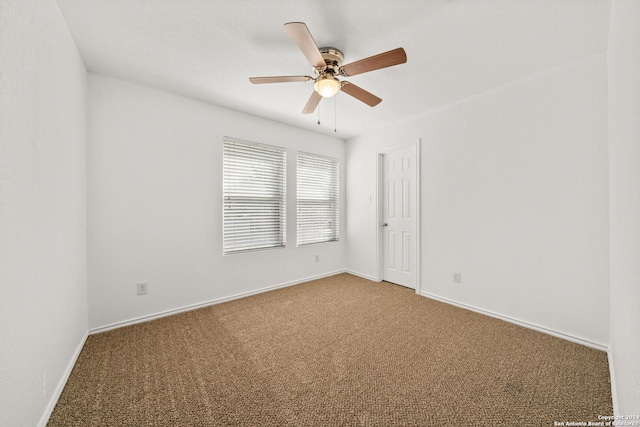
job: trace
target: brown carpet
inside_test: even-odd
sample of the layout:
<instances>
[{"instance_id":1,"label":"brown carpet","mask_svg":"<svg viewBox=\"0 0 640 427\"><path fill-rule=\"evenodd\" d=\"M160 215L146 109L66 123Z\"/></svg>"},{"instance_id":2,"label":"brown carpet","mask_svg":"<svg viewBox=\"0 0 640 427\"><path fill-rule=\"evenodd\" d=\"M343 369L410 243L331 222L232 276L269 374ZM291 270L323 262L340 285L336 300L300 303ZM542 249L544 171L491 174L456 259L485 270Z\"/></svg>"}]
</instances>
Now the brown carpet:
<instances>
[{"instance_id":1,"label":"brown carpet","mask_svg":"<svg viewBox=\"0 0 640 427\"><path fill-rule=\"evenodd\" d=\"M50 419L48 426L512 426L548 426L558 422L598 421L598 415L612 415L612 404L606 353L416 295L413 290L386 283L375 283L345 273L327 278L90 336Z\"/></svg>"}]
</instances>

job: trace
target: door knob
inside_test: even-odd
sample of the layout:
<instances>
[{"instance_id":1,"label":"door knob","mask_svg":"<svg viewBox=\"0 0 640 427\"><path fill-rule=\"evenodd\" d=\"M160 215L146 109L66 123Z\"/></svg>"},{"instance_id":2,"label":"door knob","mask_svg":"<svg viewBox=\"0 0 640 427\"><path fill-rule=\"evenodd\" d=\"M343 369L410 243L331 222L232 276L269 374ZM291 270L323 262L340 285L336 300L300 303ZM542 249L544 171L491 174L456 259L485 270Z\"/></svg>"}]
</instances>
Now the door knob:
<instances>
[{"instance_id":1,"label":"door knob","mask_svg":"<svg viewBox=\"0 0 640 427\"><path fill-rule=\"evenodd\" d=\"M388 223L385 222L380 225L384 227L388 226Z\"/></svg>"}]
</instances>

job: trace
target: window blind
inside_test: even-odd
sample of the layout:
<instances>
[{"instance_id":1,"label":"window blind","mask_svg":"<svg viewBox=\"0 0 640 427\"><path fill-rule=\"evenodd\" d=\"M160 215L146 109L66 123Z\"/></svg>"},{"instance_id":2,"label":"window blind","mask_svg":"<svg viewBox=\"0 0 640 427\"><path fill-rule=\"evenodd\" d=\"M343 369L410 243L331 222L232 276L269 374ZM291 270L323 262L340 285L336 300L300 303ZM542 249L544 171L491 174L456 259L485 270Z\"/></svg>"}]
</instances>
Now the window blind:
<instances>
[{"instance_id":1,"label":"window blind","mask_svg":"<svg viewBox=\"0 0 640 427\"><path fill-rule=\"evenodd\" d=\"M223 154L223 253L228 254L261 249L281 247L285 246L286 230L285 220L286 154L284 148L228 138L224 139Z\"/></svg>"},{"instance_id":2,"label":"window blind","mask_svg":"<svg viewBox=\"0 0 640 427\"><path fill-rule=\"evenodd\" d=\"M339 240L339 208L338 159L302 152L298 152L297 157L297 246Z\"/></svg>"}]
</instances>

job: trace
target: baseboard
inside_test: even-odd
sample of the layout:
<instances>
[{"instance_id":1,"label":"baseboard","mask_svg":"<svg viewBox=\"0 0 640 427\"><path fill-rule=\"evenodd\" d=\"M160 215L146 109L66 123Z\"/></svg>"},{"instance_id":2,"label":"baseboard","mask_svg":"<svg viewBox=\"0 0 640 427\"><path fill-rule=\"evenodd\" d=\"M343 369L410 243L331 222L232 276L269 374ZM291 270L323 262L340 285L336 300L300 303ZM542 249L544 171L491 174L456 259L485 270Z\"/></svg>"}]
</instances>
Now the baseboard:
<instances>
[{"instance_id":1,"label":"baseboard","mask_svg":"<svg viewBox=\"0 0 640 427\"><path fill-rule=\"evenodd\" d=\"M346 270L339 270L331 272L271 286L226 297L219 298L177 308L171 309L118 322L107 325L89 329L89 335L92 335L110 330L145 322L168 316L230 301L274 290L299 284L310 281L332 276L346 272Z\"/></svg>"},{"instance_id":2,"label":"baseboard","mask_svg":"<svg viewBox=\"0 0 640 427\"><path fill-rule=\"evenodd\" d=\"M436 300L485 315L534 330L592 348L602 351L608 352L608 346L588 340L555 330L500 314L488 310L482 309L469 305L428 293L423 291L419 295Z\"/></svg>"},{"instance_id":3,"label":"baseboard","mask_svg":"<svg viewBox=\"0 0 640 427\"><path fill-rule=\"evenodd\" d=\"M612 397L613 410L614 414L612 414L616 416L623 415L619 413L617 397L617 390L615 380L614 367L614 363L612 351L610 346L607 351L609 368L610 376L610 381Z\"/></svg>"},{"instance_id":4,"label":"baseboard","mask_svg":"<svg viewBox=\"0 0 640 427\"><path fill-rule=\"evenodd\" d=\"M361 273L351 270L346 269L348 270L343 271L352 275L360 277L368 280L377 282L378 281L375 277L371 276Z\"/></svg>"},{"instance_id":5,"label":"baseboard","mask_svg":"<svg viewBox=\"0 0 640 427\"><path fill-rule=\"evenodd\" d=\"M88 337L88 333L85 333L75 351L54 391L48 404L38 424L39 427L46 427L50 417L58 401L75 365Z\"/></svg>"}]
</instances>

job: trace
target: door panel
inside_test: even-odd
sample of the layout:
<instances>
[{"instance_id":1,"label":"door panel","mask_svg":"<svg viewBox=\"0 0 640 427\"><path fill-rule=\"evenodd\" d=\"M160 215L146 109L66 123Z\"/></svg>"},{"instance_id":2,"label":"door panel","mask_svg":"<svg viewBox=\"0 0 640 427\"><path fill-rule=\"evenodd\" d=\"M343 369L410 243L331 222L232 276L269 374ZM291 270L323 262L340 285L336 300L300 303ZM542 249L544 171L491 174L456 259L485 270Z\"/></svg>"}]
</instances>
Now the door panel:
<instances>
[{"instance_id":1,"label":"door panel","mask_svg":"<svg viewBox=\"0 0 640 427\"><path fill-rule=\"evenodd\" d=\"M403 272L411 274L411 266L410 262L411 258L411 234L403 230L402 264L403 262Z\"/></svg>"},{"instance_id":2,"label":"door panel","mask_svg":"<svg viewBox=\"0 0 640 427\"><path fill-rule=\"evenodd\" d=\"M403 219L411 218L411 214L410 210L411 204L411 184L410 180L404 179L402 181L403 194L402 197L402 213Z\"/></svg>"},{"instance_id":3,"label":"door panel","mask_svg":"<svg viewBox=\"0 0 640 427\"><path fill-rule=\"evenodd\" d=\"M388 234L388 240L387 238L388 245L387 256L388 264L388 268L393 271L396 271L396 231L390 230Z\"/></svg>"},{"instance_id":4,"label":"door panel","mask_svg":"<svg viewBox=\"0 0 640 427\"><path fill-rule=\"evenodd\" d=\"M387 218L395 218L395 205L396 201L395 194L395 188L396 182L393 180L389 180L387 188L388 188L387 207Z\"/></svg>"}]
</instances>

